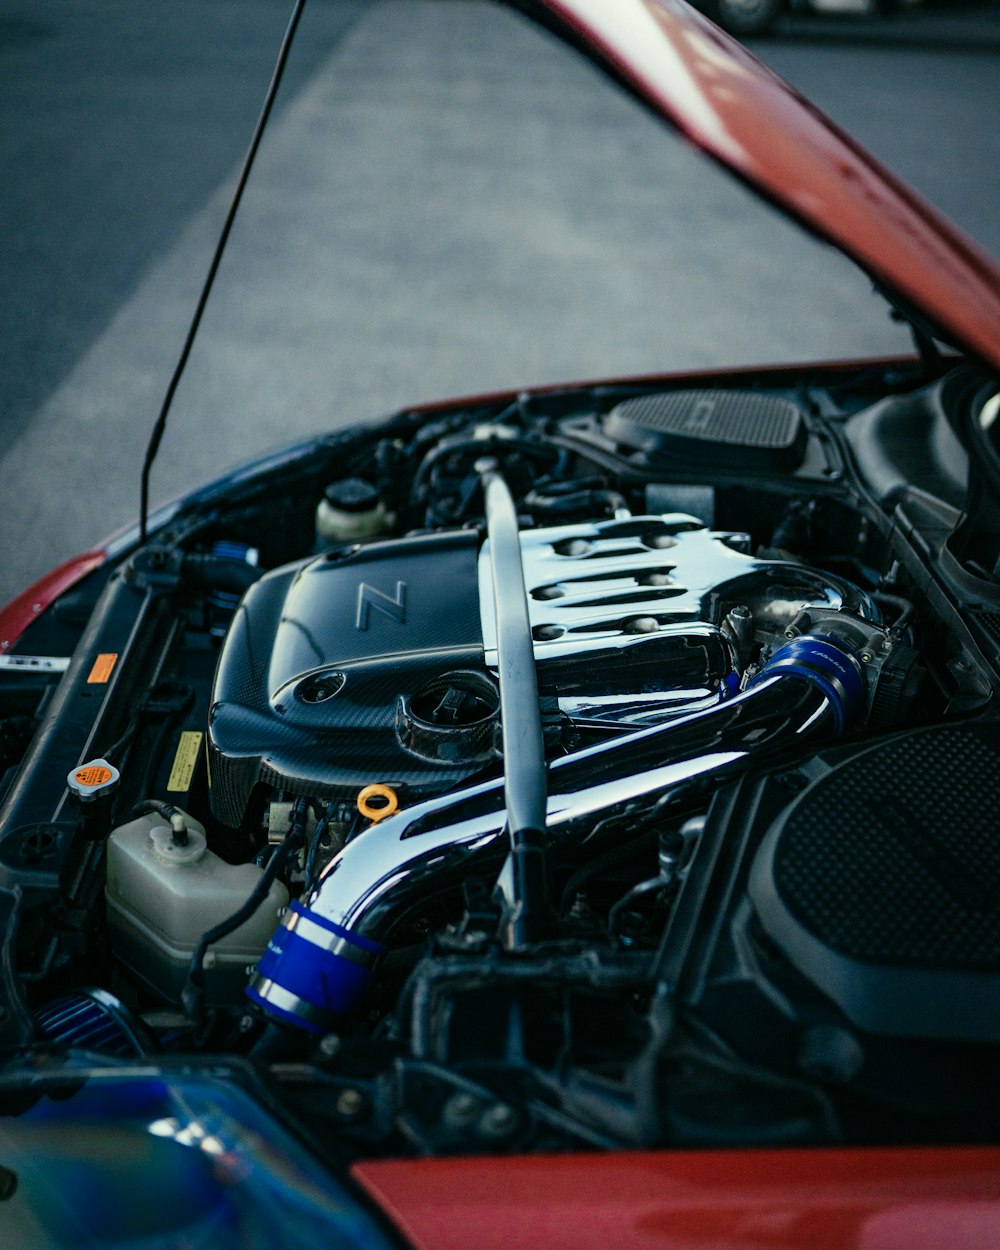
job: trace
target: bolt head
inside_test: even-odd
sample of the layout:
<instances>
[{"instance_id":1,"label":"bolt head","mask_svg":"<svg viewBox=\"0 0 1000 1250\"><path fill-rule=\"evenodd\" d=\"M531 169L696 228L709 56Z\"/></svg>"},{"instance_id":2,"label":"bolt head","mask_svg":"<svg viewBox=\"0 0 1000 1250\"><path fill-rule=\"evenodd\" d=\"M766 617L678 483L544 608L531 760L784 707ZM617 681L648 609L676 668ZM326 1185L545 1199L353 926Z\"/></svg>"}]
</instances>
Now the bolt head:
<instances>
[{"instance_id":1,"label":"bolt head","mask_svg":"<svg viewBox=\"0 0 1000 1250\"><path fill-rule=\"evenodd\" d=\"M798 1057L798 1065L801 1071L812 1079L834 1084L846 1084L855 1078L864 1066L865 1052L857 1038L848 1030L837 1025L821 1024L809 1027L802 1036Z\"/></svg>"},{"instance_id":2,"label":"bolt head","mask_svg":"<svg viewBox=\"0 0 1000 1250\"><path fill-rule=\"evenodd\" d=\"M502 1138L510 1135L518 1125L518 1116L516 1111L511 1107L505 1104L497 1103L487 1109L480 1120L479 1129L481 1135L490 1138Z\"/></svg>"},{"instance_id":3,"label":"bolt head","mask_svg":"<svg viewBox=\"0 0 1000 1250\"><path fill-rule=\"evenodd\" d=\"M342 1045L340 1037L335 1034L327 1034L320 1039L319 1048L320 1053L323 1057L328 1059L332 1058L338 1054Z\"/></svg>"},{"instance_id":4,"label":"bolt head","mask_svg":"<svg viewBox=\"0 0 1000 1250\"><path fill-rule=\"evenodd\" d=\"M476 1121L482 1110L482 1102L471 1093L459 1092L448 1098L443 1108L442 1117L445 1123L453 1127L465 1127Z\"/></svg>"},{"instance_id":5,"label":"bolt head","mask_svg":"<svg viewBox=\"0 0 1000 1250\"><path fill-rule=\"evenodd\" d=\"M336 1113L345 1118L356 1118L365 1108L366 1102L364 1094L360 1090L353 1088L346 1088L338 1095L335 1105Z\"/></svg>"}]
</instances>

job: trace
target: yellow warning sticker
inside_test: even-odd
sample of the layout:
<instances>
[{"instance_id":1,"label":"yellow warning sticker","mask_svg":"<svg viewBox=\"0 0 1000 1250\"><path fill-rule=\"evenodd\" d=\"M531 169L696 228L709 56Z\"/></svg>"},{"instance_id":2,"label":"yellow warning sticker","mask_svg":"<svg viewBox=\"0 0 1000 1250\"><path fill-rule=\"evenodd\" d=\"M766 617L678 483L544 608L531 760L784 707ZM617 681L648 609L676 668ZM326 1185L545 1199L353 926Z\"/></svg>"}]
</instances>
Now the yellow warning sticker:
<instances>
[{"instance_id":1,"label":"yellow warning sticker","mask_svg":"<svg viewBox=\"0 0 1000 1250\"><path fill-rule=\"evenodd\" d=\"M102 653L97 656L87 679L87 684L108 684L118 658L118 653Z\"/></svg>"},{"instance_id":2,"label":"yellow warning sticker","mask_svg":"<svg viewBox=\"0 0 1000 1250\"><path fill-rule=\"evenodd\" d=\"M75 779L80 786L93 787L99 787L111 781L114 776L110 768L100 765L91 765L76 770Z\"/></svg>"},{"instance_id":3,"label":"yellow warning sticker","mask_svg":"<svg viewBox=\"0 0 1000 1250\"><path fill-rule=\"evenodd\" d=\"M185 731L181 733L166 789L169 793L187 792L190 788L197 763L204 733L196 731Z\"/></svg>"}]
</instances>

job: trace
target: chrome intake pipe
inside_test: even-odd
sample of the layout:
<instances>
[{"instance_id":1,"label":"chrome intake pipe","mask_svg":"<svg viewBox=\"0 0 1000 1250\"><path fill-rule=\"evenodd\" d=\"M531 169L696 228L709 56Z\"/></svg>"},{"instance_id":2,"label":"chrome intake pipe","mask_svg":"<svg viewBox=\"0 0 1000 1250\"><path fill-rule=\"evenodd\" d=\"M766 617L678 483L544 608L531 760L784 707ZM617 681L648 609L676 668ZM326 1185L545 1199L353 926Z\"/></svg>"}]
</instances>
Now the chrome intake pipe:
<instances>
[{"instance_id":1,"label":"chrome intake pipe","mask_svg":"<svg viewBox=\"0 0 1000 1250\"><path fill-rule=\"evenodd\" d=\"M273 1018L319 1034L330 1031L359 1004L393 921L415 904L456 886L470 872L498 867L508 849L503 777L425 801L379 822L350 842L328 866L312 894L293 904L264 954L247 994ZM832 638L804 635L778 648L745 692L706 711L605 742L557 760L548 769L546 839L551 848L570 847L584 837L598 819L637 801L652 802L691 783L710 787L754 764L767 761L801 737L837 733L858 713L866 697L861 663L847 646Z\"/></svg>"}]
</instances>

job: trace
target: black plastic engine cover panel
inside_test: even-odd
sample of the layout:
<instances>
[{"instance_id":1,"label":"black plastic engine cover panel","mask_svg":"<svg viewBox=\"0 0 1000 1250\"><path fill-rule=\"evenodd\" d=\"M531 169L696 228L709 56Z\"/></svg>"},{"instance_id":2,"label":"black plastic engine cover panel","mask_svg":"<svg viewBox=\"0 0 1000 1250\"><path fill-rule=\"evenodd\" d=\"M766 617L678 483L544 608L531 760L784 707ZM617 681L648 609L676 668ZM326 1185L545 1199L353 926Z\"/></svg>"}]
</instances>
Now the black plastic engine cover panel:
<instances>
[{"instance_id":1,"label":"black plastic engine cover panel","mask_svg":"<svg viewBox=\"0 0 1000 1250\"><path fill-rule=\"evenodd\" d=\"M655 393L626 400L614 408L605 422L605 433L616 442L685 464L788 471L801 465L805 454L808 432L800 408L790 400L756 391L700 390Z\"/></svg>"},{"instance_id":2,"label":"black plastic engine cover panel","mask_svg":"<svg viewBox=\"0 0 1000 1250\"><path fill-rule=\"evenodd\" d=\"M1000 846L995 835L995 815L1000 798L1000 721L988 720L912 729L872 742L840 742L763 773L749 773L716 793L661 944L657 976L673 988L679 1017L695 1036L716 1039L727 1064L795 1083L813 1083L849 1100L842 1109L851 1119L851 1132L874 1142L894 1133L926 1133L929 1121L958 1140L994 1139L1000 1091L996 1073L996 1043L1000 1038ZM904 804L886 807L885 794L905 795Z\"/></svg>"},{"instance_id":3,"label":"black plastic engine cover panel","mask_svg":"<svg viewBox=\"0 0 1000 1250\"><path fill-rule=\"evenodd\" d=\"M747 890L760 925L786 958L857 1026L883 1036L947 1038L968 1041L1000 1041L1000 840L997 836L997 813L1000 808L1000 724L989 722L912 730L857 753L812 783L772 827L757 853Z\"/></svg>"}]
</instances>

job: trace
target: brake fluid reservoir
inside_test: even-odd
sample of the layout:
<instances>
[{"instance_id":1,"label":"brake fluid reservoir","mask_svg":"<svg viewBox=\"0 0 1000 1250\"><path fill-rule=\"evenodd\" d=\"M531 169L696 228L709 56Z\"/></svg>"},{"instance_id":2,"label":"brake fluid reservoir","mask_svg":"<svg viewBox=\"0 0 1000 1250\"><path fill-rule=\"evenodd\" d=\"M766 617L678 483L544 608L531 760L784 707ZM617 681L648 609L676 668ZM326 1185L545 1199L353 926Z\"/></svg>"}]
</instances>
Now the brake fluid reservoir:
<instances>
[{"instance_id":1,"label":"brake fluid reservoir","mask_svg":"<svg viewBox=\"0 0 1000 1250\"><path fill-rule=\"evenodd\" d=\"M187 817L187 845L178 845L168 821L158 813L147 814L115 829L108 840L106 902L113 954L150 987L170 1001L179 1002L194 950L202 934L236 912L247 901L263 871L254 864L230 865L208 849L203 825ZM240 1002L250 973L262 954L287 905L289 893L276 881L254 916L209 948L204 965L206 1002L214 1006Z\"/></svg>"}]
</instances>

